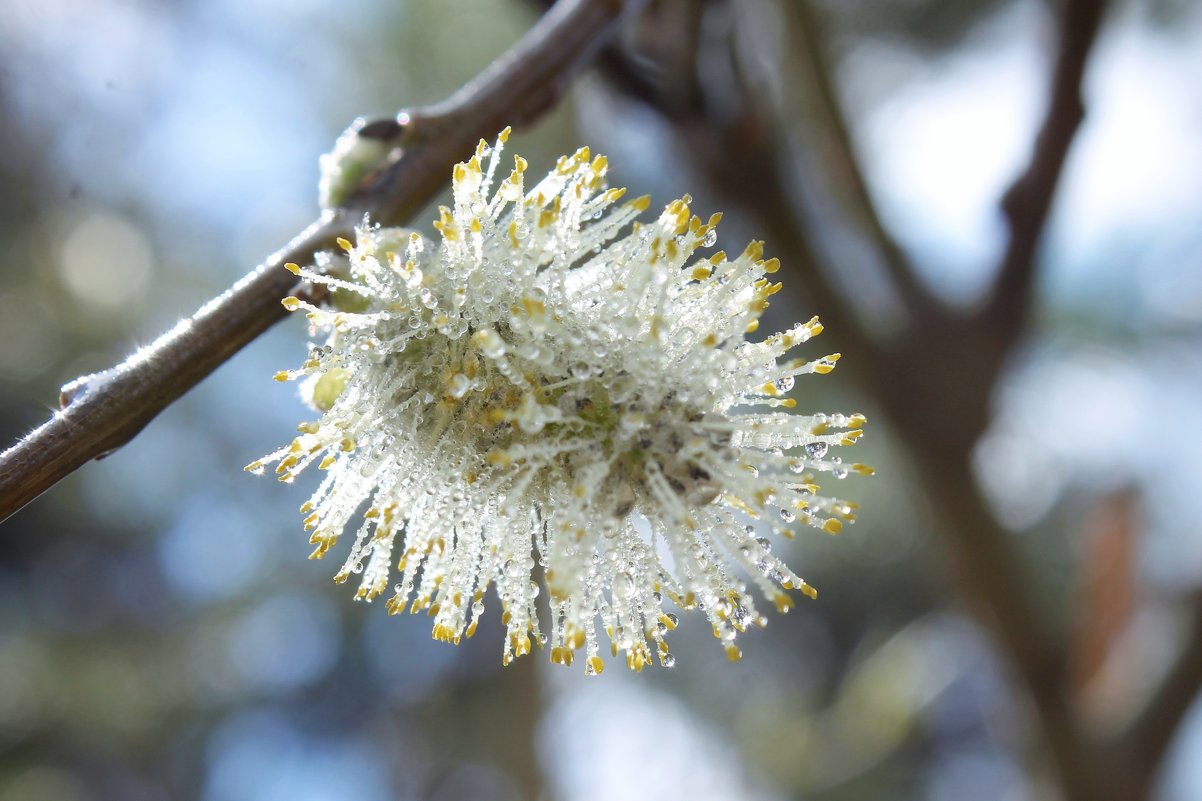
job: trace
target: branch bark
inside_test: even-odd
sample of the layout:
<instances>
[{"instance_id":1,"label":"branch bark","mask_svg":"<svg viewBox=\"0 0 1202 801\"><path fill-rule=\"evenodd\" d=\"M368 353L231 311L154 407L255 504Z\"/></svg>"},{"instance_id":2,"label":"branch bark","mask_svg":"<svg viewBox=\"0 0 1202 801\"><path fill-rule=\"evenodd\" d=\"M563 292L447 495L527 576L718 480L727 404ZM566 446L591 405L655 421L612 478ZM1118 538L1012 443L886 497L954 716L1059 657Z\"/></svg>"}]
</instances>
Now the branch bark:
<instances>
[{"instance_id":1,"label":"branch bark","mask_svg":"<svg viewBox=\"0 0 1202 801\"><path fill-rule=\"evenodd\" d=\"M1129 762L1127 773L1133 798L1147 796L1166 753L1182 721L1202 692L1202 591L1192 597L1189 610L1191 617L1183 648L1177 656L1165 678L1140 711L1115 740L1115 754Z\"/></svg>"},{"instance_id":2,"label":"branch bark","mask_svg":"<svg viewBox=\"0 0 1202 801\"><path fill-rule=\"evenodd\" d=\"M1037 263L1037 251L1069 150L1085 114L1081 88L1087 62L1097 36L1107 4L1105 0L1067 0L1062 15L1056 64L1052 73L1047 106L1028 166L1004 194L1002 208L1009 224L1009 240L999 265L993 293L979 320L992 331L1007 352L1012 347L1029 314Z\"/></svg>"},{"instance_id":3,"label":"branch bark","mask_svg":"<svg viewBox=\"0 0 1202 801\"><path fill-rule=\"evenodd\" d=\"M0 455L0 522L89 460L105 456L129 441L165 408L286 314L278 301L296 288L296 278L279 266L286 262L310 263L315 253L332 247L337 236L348 236L365 214L373 221L392 226L406 221L445 185L452 165L469 153L479 138L492 136L507 125L523 125L536 119L562 96L572 76L593 58L625 16L641 7L647 0L560 0L517 44L472 81L442 103L399 113L395 124L382 126L398 145L388 166L367 177L343 209L328 213L230 289L151 344L109 370L77 379L64 387L60 412Z\"/></svg>"},{"instance_id":4,"label":"branch bark","mask_svg":"<svg viewBox=\"0 0 1202 801\"><path fill-rule=\"evenodd\" d=\"M942 304L923 286L906 253L888 230L881 218L856 152L851 131L831 71L827 49L829 38L825 34L818 11L810 0L784 0L780 9L800 45L792 51L799 58L803 79L811 84L811 99L806 104L809 122L819 130L829 183L842 198L844 208L873 244L907 311L921 320L942 311Z\"/></svg>"},{"instance_id":5,"label":"branch bark","mask_svg":"<svg viewBox=\"0 0 1202 801\"><path fill-rule=\"evenodd\" d=\"M886 345L876 344L818 260L806 232L814 223L798 219L782 180L790 173L787 153L744 88L740 113L720 120L706 118L706 103L672 104L672 98L693 96L686 88L671 93L640 77L628 55L613 53L603 61L615 86L660 111L689 145L688 153L717 187L750 210L765 226L830 323L831 334L850 343L850 367L876 397L905 440L940 512L940 541L951 564L954 587L990 633L1033 708L1044 748L1065 797L1074 801L1122 798L1105 780L1114 773L1101 763L1095 741L1081 728L1064 692L1064 653L1054 629L1029 598L1027 569L1008 534L993 518L972 477L971 452L988 419L990 397L1001 367L1025 322L1025 312L1011 315L1004 329L973 317L944 314L916 283L909 264L877 219L824 65L815 49L807 63L822 96L826 119L819 121L835 144L854 185L847 208L862 215L915 318L905 332ZM1061 23L1060 46L1043 127L1036 142L1030 166L1009 194L1006 208L1012 225L996 302L1013 309L1013 294L1028 295L1035 271L1035 251L1072 138L1083 116L1079 83L1101 20L1103 3L1092 0L1068 0ZM816 37L806 36L809 48L817 48Z\"/></svg>"}]
</instances>

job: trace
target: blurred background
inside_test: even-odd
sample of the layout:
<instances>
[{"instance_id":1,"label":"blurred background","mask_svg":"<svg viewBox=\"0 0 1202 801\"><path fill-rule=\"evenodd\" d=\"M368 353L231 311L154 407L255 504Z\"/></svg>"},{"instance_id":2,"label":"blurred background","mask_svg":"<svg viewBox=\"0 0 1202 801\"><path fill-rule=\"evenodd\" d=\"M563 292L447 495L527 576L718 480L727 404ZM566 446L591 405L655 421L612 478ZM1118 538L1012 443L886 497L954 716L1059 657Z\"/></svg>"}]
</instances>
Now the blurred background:
<instances>
[{"instance_id":1,"label":"blurred background","mask_svg":"<svg viewBox=\"0 0 1202 801\"><path fill-rule=\"evenodd\" d=\"M689 191L699 213L726 212L718 246L737 251L754 236L783 261L786 288L765 331L821 313L828 329L809 356L841 349L840 371L795 389L802 410L863 411L871 420L857 457L879 471L840 488L862 504L861 521L835 539L809 529L777 549L822 595L742 639L744 661L730 665L699 615L682 615L675 669L589 678L535 656L502 671L497 618L458 649L431 641L426 617L390 617L331 583L332 564L311 564L296 509L309 492L245 475L240 468L288 439L305 412L291 387L270 380L304 351L300 321L286 321L233 359L113 456L87 466L0 527L0 801L325 801L335 799L666 801L913 799L1006 801L1094 797L1079 787L1116 766L1114 798L1202 798L1202 709L1189 710L1202 675L1202 631L1193 619L1202 568L1202 6L1183 0L1112 4L1090 57L1082 90L1088 112L1064 169L1026 292L991 305L993 282L1011 237L999 200L1027 163L1046 108L1062 6L1029 0L658 0L548 118L513 139L536 173L584 143L611 156L611 181L663 204ZM249 270L316 216L317 158L352 119L443 98L516 40L543 10L535 0L6 0L0 23L0 438L8 443L45 419L66 380L110 366Z\"/></svg>"}]
</instances>

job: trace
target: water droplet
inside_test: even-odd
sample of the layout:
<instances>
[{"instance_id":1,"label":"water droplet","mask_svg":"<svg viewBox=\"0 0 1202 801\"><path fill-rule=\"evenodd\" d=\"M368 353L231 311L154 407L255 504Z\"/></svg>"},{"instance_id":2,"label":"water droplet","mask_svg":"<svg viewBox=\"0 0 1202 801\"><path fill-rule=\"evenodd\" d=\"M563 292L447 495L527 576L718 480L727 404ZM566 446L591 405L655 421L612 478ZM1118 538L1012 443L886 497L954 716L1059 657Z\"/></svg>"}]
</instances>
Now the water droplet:
<instances>
[{"instance_id":1,"label":"water droplet","mask_svg":"<svg viewBox=\"0 0 1202 801\"><path fill-rule=\"evenodd\" d=\"M637 591L637 585L633 575L628 572L619 573L615 581L614 588L622 597L627 598L633 597Z\"/></svg>"},{"instance_id":2,"label":"water droplet","mask_svg":"<svg viewBox=\"0 0 1202 801\"><path fill-rule=\"evenodd\" d=\"M674 655L669 652L664 652L661 657L661 663L664 668L670 669L674 667L676 663L676 659Z\"/></svg>"},{"instance_id":3,"label":"water droplet","mask_svg":"<svg viewBox=\"0 0 1202 801\"><path fill-rule=\"evenodd\" d=\"M790 376L783 376L775 380L774 385L777 390L782 393L790 391L796 382L793 376L789 375Z\"/></svg>"},{"instance_id":4,"label":"water droplet","mask_svg":"<svg viewBox=\"0 0 1202 801\"><path fill-rule=\"evenodd\" d=\"M811 458L820 459L825 456L828 450L828 445L824 442L812 442L805 445L804 448L806 455Z\"/></svg>"},{"instance_id":5,"label":"water droplet","mask_svg":"<svg viewBox=\"0 0 1202 801\"><path fill-rule=\"evenodd\" d=\"M471 381L464 374L456 374L452 379L450 385L450 392L451 396L458 399L463 397L469 390L471 386Z\"/></svg>"}]
</instances>

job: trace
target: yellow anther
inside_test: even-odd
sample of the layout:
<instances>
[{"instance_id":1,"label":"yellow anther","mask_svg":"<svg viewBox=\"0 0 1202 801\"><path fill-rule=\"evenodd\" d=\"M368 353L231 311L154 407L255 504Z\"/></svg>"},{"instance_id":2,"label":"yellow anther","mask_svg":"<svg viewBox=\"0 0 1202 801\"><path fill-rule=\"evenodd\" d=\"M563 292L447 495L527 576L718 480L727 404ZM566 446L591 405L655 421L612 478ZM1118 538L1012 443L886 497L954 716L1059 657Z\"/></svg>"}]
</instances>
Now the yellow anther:
<instances>
[{"instance_id":1,"label":"yellow anther","mask_svg":"<svg viewBox=\"0 0 1202 801\"><path fill-rule=\"evenodd\" d=\"M769 274L774 274L780 270L780 263L779 259L774 257L764 262L762 266L764 273Z\"/></svg>"},{"instance_id":2,"label":"yellow anther","mask_svg":"<svg viewBox=\"0 0 1202 801\"><path fill-rule=\"evenodd\" d=\"M589 657L586 661L586 672L591 675L600 675L604 669L604 663L600 656L595 655Z\"/></svg>"},{"instance_id":3,"label":"yellow anther","mask_svg":"<svg viewBox=\"0 0 1202 801\"><path fill-rule=\"evenodd\" d=\"M850 467L853 471L861 475L870 476L875 474L875 469L868 465L860 463L855 463Z\"/></svg>"},{"instance_id":4,"label":"yellow anther","mask_svg":"<svg viewBox=\"0 0 1202 801\"><path fill-rule=\"evenodd\" d=\"M338 237L336 240L337 245L345 251L349 253L353 248L353 246L350 241L342 237Z\"/></svg>"},{"instance_id":5,"label":"yellow anther","mask_svg":"<svg viewBox=\"0 0 1202 801\"><path fill-rule=\"evenodd\" d=\"M742 652L740 648L732 643L725 646L725 652L728 659L733 662L739 661L742 657Z\"/></svg>"},{"instance_id":6,"label":"yellow anther","mask_svg":"<svg viewBox=\"0 0 1202 801\"><path fill-rule=\"evenodd\" d=\"M275 373L273 377L274 381L283 382L288 380L290 376L289 371L282 370Z\"/></svg>"},{"instance_id":7,"label":"yellow anther","mask_svg":"<svg viewBox=\"0 0 1202 801\"><path fill-rule=\"evenodd\" d=\"M815 364L814 368L814 372L822 375L828 374L834 370L835 364L841 357L841 353L833 353L824 357Z\"/></svg>"},{"instance_id":8,"label":"yellow anther","mask_svg":"<svg viewBox=\"0 0 1202 801\"><path fill-rule=\"evenodd\" d=\"M295 275L299 275L302 269L296 263L290 262L286 262L283 266L284 268Z\"/></svg>"},{"instance_id":9,"label":"yellow anther","mask_svg":"<svg viewBox=\"0 0 1202 801\"><path fill-rule=\"evenodd\" d=\"M818 595L817 589L803 581L800 590L805 595L813 600L816 600Z\"/></svg>"},{"instance_id":10,"label":"yellow anther","mask_svg":"<svg viewBox=\"0 0 1202 801\"><path fill-rule=\"evenodd\" d=\"M281 303L287 311L295 311L300 308L300 302L298 298L291 296L289 296L282 299Z\"/></svg>"},{"instance_id":11,"label":"yellow anther","mask_svg":"<svg viewBox=\"0 0 1202 801\"><path fill-rule=\"evenodd\" d=\"M823 523L822 528L825 531L833 535L839 533L842 529L843 525L841 521L834 518L830 518Z\"/></svg>"}]
</instances>

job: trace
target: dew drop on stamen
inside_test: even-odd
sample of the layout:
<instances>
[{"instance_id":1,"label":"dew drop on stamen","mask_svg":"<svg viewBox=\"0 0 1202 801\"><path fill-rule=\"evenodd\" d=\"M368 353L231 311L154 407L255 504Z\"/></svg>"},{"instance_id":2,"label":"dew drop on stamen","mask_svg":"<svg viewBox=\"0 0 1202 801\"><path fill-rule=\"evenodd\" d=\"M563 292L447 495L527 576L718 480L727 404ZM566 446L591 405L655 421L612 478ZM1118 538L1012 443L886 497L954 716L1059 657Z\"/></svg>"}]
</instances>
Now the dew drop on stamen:
<instances>
[{"instance_id":1,"label":"dew drop on stamen","mask_svg":"<svg viewBox=\"0 0 1202 801\"><path fill-rule=\"evenodd\" d=\"M815 459L820 459L824 457L828 451L828 447L827 443L819 441L806 444L804 448L807 457Z\"/></svg>"}]
</instances>

